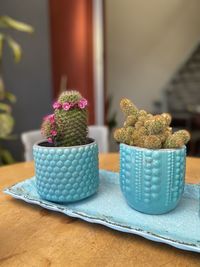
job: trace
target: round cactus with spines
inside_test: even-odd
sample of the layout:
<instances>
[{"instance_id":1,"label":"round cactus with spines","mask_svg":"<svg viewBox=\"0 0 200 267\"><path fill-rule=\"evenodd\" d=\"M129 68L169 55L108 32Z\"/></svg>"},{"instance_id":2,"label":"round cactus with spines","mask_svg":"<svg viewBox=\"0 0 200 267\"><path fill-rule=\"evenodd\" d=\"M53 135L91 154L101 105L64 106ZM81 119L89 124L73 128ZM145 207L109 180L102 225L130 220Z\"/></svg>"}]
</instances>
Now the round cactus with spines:
<instances>
[{"instance_id":1,"label":"round cactus with spines","mask_svg":"<svg viewBox=\"0 0 200 267\"><path fill-rule=\"evenodd\" d=\"M116 129L114 133L114 137L117 142L121 142L127 144L131 143L130 142L129 137L130 139L130 136L127 132L126 128L118 128L120 129Z\"/></svg>"},{"instance_id":2,"label":"round cactus with spines","mask_svg":"<svg viewBox=\"0 0 200 267\"><path fill-rule=\"evenodd\" d=\"M41 131L42 135L46 138L48 142L53 144L55 146L72 146L83 145L87 143L88 126L87 125L88 120L87 101L85 98L83 98L79 92L72 90L74 91L66 91L61 94L58 99L53 105L54 113L45 117L41 127Z\"/></svg>"},{"instance_id":3,"label":"round cactus with spines","mask_svg":"<svg viewBox=\"0 0 200 267\"><path fill-rule=\"evenodd\" d=\"M165 129L167 125L167 120L164 116L160 115L156 115L151 118L152 119L146 119L148 120L144 121L144 125L147 130L149 133L154 135L155 134L159 134L163 132L163 129Z\"/></svg>"},{"instance_id":4,"label":"round cactus with spines","mask_svg":"<svg viewBox=\"0 0 200 267\"><path fill-rule=\"evenodd\" d=\"M155 135L148 135L144 137L144 146L145 148L154 149L160 149L162 145L161 138L160 140L159 136Z\"/></svg>"},{"instance_id":5,"label":"round cactus with spines","mask_svg":"<svg viewBox=\"0 0 200 267\"><path fill-rule=\"evenodd\" d=\"M121 109L126 116L133 115L138 116L138 110L136 106L128 99L127 98L123 98L120 103L120 105Z\"/></svg>"},{"instance_id":6,"label":"round cactus with spines","mask_svg":"<svg viewBox=\"0 0 200 267\"><path fill-rule=\"evenodd\" d=\"M117 129L114 133L114 137L117 142L126 144L150 149L173 148L180 148L184 145L190 140L190 136L189 132L185 130L181 130L174 133L173 134L172 129L170 126L172 119L170 113L165 113L158 115L153 115L148 113L144 110L139 110L128 98L123 98L120 103L120 107L125 116L125 120L123 128Z\"/></svg>"},{"instance_id":7,"label":"round cactus with spines","mask_svg":"<svg viewBox=\"0 0 200 267\"><path fill-rule=\"evenodd\" d=\"M177 148L181 147L185 144L190 140L190 135L188 131L184 130L180 130L178 131L173 134L168 136L165 141L164 144L164 148L169 148L174 147L172 148Z\"/></svg>"},{"instance_id":8,"label":"round cactus with spines","mask_svg":"<svg viewBox=\"0 0 200 267\"><path fill-rule=\"evenodd\" d=\"M129 115L126 119L124 123L124 127L134 126L137 120L137 117L134 115Z\"/></svg>"}]
</instances>

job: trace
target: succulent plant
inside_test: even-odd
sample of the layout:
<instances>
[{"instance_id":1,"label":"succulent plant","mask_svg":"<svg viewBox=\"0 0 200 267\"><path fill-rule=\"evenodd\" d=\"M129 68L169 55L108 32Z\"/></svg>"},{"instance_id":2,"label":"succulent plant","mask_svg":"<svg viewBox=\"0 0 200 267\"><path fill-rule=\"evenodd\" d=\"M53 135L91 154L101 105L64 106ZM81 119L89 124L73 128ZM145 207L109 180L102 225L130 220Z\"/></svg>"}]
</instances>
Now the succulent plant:
<instances>
[{"instance_id":1,"label":"succulent plant","mask_svg":"<svg viewBox=\"0 0 200 267\"><path fill-rule=\"evenodd\" d=\"M132 115L137 116L138 116L138 110L136 106L128 99L127 98L123 98L120 103L121 110L123 111L126 116Z\"/></svg>"},{"instance_id":2,"label":"succulent plant","mask_svg":"<svg viewBox=\"0 0 200 267\"><path fill-rule=\"evenodd\" d=\"M86 144L87 140L88 128L87 124L88 118L87 104L87 100L81 96L79 92L73 90L71 91L66 91L61 94L58 99L53 105L54 113L49 115L44 118L41 129L42 135L47 139L49 143L51 143L55 146L71 146L82 145Z\"/></svg>"},{"instance_id":3,"label":"succulent plant","mask_svg":"<svg viewBox=\"0 0 200 267\"><path fill-rule=\"evenodd\" d=\"M35 30L29 25L16 20L8 16L0 16L0 127L0 143L4 140L9 140L14 139L12 132L14 124L14 119L12 115L12 109L11 104L16 103L16 97L10 92L8 92L3 78L3 69L2 64L3 66L4 47L6 43L12 52L14 59L16 63L20 62L22 55L22 49L20 45L11 35L11 30L22 31L22 32L31 33ZM0 165L13 163L15 161L11 153L0 144Z\"/></svg>"},{"instance_id":4,"label":"succulent plant","mask_svg":"<svg viewBox=\"0 0 200 267\"><path fill-rule=\"evenodd\" d=\"M0 131L0 139L6 139L6 137L10 136L11 133L14 125L14 120L12 116L8 113L0 113L0 126L1 124Z\"/></svg>"},{"instance_id":5,"label":"succulent plant","mask_svg":"<svg viewBox=\"0 0 200 267\"><path fill-rule=\"evenodd\" d=\"M148 113L144 110L139 110L128 98L123 98L120 103L121 110L125 115L125 121L123 127L115 130L114 135L115 140L120 143L124 143L129 145L141 147L150 149L173 148L179 148L186 144L190 139L190 135L188 131L184 130L180 130L174 133L173 134L172 129L170 126L172 118L170 114L165 113L158 115L153 115Z\"/></svg>"}]
</instances>

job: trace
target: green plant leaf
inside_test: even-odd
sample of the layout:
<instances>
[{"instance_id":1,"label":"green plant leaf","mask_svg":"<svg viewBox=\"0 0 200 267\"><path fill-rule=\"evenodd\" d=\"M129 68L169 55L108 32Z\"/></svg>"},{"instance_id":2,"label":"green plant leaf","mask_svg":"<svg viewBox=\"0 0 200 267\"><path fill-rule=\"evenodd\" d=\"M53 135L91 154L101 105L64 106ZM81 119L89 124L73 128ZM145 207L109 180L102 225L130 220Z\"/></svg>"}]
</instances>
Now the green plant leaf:
<instances>
[{"instance_id":1,"label":"green plant leaf","mask_svg":"<svg viewBox=\"0 0 200 267\"><path fill-rule=\"evenodd\" d=\"M16 140L17 139L17 135L7 135L9 136L1 137L0 136L0 140Z\"/></svg>"},{"instance_id":2,"label":"green plant leaf","mask_svg":"<svg viewBox=\"0 0 200 267\"><path fill-rule=\"evenodd\" d=\"M6 99L12 103L14 103L18 100L16 100L16 96L10 92L6 91L5 94L5 99Z\"/></svg>"},{"instance_id":3,"label":"green plant leaf","mask_svg":"<svg viewBox=\"0 0 200 267\"><path fill-rule=\"evenodd\" d=\"M15 62L18 63L21 59L22 51L21 47L12 37L8 36L6 36L6 41L7 39L8 44L11 49L12 50Z\"/></svg>"},{"instance_id":4,"label":"green plant leaf","mask_svg":"<svg viewBox=\"0 0 200 267\"><path fill-rule=\"evenodd\" d=\"M5 96L5 91L4 82L2 77L0 74L0 100L3 100Z\"/></svg>"},{"instance_id":5,"label":"green plant leaf","mask_svg":"<svg viewBox=\"0 0 200 267\"><path fill-rule=\"evenodd\" d=\"M0 152L0 154L1 160L3 164L10 164L15 163L15 161L12 155L7 149L2 149L1 147Z\"/></svg>"},{"instance_id":6,"label":"green plant leaf","mask_svg":"<svg viewBox=\"0 0 200 267\"><path fill-rule=\"evenodd\" d=\"M3 50L3 46L5 35L2 33L0 33L0 61L2 61Z\"/></svg>"},{"instance_id":7,"label":"green plant leaf","mask_svg":"<svg viewBox=\"0 0 200 267\"><path fill-rule=\"evenodd\" d=\"M10 113L11 112L11 108L8 104L2 103L0 103L0 110L5 112Z\"/></svg>"},{"instance_id":8,"label":"green plant leaf","mask_svg":"<svg viewBox=\"0 0 200 267\"><path fill-rule=\"evenodd\" d=\"M12 116L10 114L6 113L0 113L0 138L4 138L11 134L12 131L14 126L14 120Z\"/></svg>"},{"instance_id":9,"label":"green plant leaf","mask_svg":"<svg viewBox=\"0 0 200 267\"><path fill-rule=\"evenodd\" d=\"M25 32L29 33L33 33L34 32L34 28L30 25L16 20L8 16L0 16L0 27L9 28L16 30Z\"/></svg>"}]
</instances>

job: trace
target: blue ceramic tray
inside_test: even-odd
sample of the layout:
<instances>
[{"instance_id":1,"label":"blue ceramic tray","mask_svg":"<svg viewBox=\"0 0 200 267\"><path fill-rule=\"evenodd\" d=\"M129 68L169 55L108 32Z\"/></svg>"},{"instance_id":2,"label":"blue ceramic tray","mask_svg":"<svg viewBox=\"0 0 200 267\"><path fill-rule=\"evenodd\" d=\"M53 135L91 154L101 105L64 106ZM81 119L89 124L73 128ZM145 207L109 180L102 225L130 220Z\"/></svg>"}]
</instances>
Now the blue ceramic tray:
<instances>
[{"instance_id":1,"label":"blue ceramic tray","mask_svg":"<svg viewBox=\"0 0 200 267\"><path fill-rule=\"evenodd\" d=\"M186 184L184 195L178 207L173 211L164 215L146 215L132 209L126 204L119 187L119 174L102 170L100 172L100 185L99 192L95 195L85 200L71 204L59 204L46 201L41 199L37 193L35 185L35 179L34 177L14 185L4 190L4 192L14 197L25 201L29 203L36 204L47 209L61 212L69 216L76 217L92 223L98 223L119 231L126 232L139 235L151 240L165 243L180 249L188 250L200 253L200 220L198 212L199 212L199 185Z\"/></svg>"}]
</instances>

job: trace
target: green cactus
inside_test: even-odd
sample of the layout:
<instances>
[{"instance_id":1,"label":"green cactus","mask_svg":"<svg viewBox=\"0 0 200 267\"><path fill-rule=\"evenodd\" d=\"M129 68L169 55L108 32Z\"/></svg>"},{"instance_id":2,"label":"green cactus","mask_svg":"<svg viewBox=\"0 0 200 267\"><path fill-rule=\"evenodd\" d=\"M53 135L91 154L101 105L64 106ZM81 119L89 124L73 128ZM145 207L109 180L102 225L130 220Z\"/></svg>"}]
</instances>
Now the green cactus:
<instances>
[{"instance_id":1,"label":"green cactus","mask_svg":"<svg viewBox=\"0 0 200 267\"><path fill-rule=\"evenodd\" d=\"M126 116L123 128L117 129L114 133L114 137L117 142L124 143L130 145L151 149L172 148L180 148L190 140L190 136L189 132L185 130L181 130L176 132L172 134L172 129L170 126L172 118L170 114L165 113L158 115L154 115L150 114L143 110L138 110L134 104L127 98L123 98L120 103L121 109Z\"/></svg>"},{"instance_id":2,"label":"green cactus","mask_svg":"<svg viewBox=\"0 0 200 267\"><path fill-rule=\"evenodd\" d=\"M146 136L148 134L146 128L142 126L139 128L135 128L135 129L132 136L134 140L138 139L142 136Z\"/></svg>"},{"instance_id":3,"label":"green cactus","mask_svg":"<svg viewBox=\"0 0 200 267\"><path fill-rule=\"evenodd\" d=\"M136 106L128 99L127 98L123 98L120 103L120 105L121 109L126 116L133 115L137 116L138 114L138 110Z\"/></svg>"},{"instance_id":4,"label":"green cactus","mask_svg":"<svg viewBox=\"0 0 200 267\"><path fill-rule=\"evenodd\" d=\"M144 146L145 148L154 149L160 149L162 147L162 143L159 137L155 135L148 135L150 136L145 136L144 141Z\"/></svg>"},{"instance_id":5,"label":"green cactus","mask_svg":"<svg viewBox=\"0 0 200 267\"><path fill-rule=\"evenodd\" d=\"M114 137L117 141L117 142L121 143L130 144L132 133L131 128L129 127L127 128L121 128L117 129L114 133Z\"/></svg>"},{"instance_id":6,"label":"green cactus","mask_svg":"<svg viewBox=\"0 0 200 267\"><path fill-rule=\"evenodd\" d=\"M141 135L139 138L135 139L134 138L132 142L130 142L130 146L131 145L139 147L144 147L144 137L143 139Z\"/></svg>"},{"instance_id":7,"label":"green cactus","mask_svg":"<svg viewBox=\"0 0 200 267\"><path fill-rule=\"evenodd\" d=\"M139 129L144 126L144 122L143 121L139 121L139 119L135 124L135 128L138 129Z\"/></svg>"},{"instance_id":8,"label":"green cactus","mask_svg":"<svg viewBox=\"0 0 200 267\"><path fill-rule=\"evenodd\" d=\"M75 91L64 91L59 97L57 101L53 104L54 110L54 114L49 115L45 118L41 128L41 132L50 143L52 142L55 146L71 146L82 145L86 144L87 140L88 128L87 123L88 119L87 104L87 100L84 99L79 92Z\"/></svg>"},{"instance_id":9,"label":"green cactus","mask_svg":"<svg viewBox=\"0 0 200 267\"><path fill-rule=\"evenodd\" d=\"M172 118L170 114L168 113L164 113L160 115L165 119L166 124L169 126L171 124Z\"/></svg>"},{"instance_id":10,"label":"green cactus","mask_svg":"<svg viewBox=\"0 0 200 267\"><path fill-rule=\"evenodd\" d=\"M191 136L190 138L190 133L186 130L180 130L176 132L175 131L174 135L179 137L184 140L184 143L186 143L190 140Z\"/></svg>"},{"instance_id":11,"label":"green cactus","mask_svg":"<svg viewBox=\"0 0 200 267\"><path fill-rule=\"evenodd\" d=\"M164 143L164 148L179 148L183 146L184 145L184 141L181 137L177 136L174 134L173 134L167 138Z\"/></svg>"},{"instance_id":12,"label":"green cactus","mask_svg":"<svg viewBox=\"0 0 200 267\"><path fill-rule=\"evenodd\" d=\"M185 144L190 140L190 135L188 131L184 130L180 130L171 135L167 137L165 142L164 145L165 148L179 148L183 146Z\"/></svg>"},{"instance_id":13,"label":"green cactus","mask_svg":"<svg viewBox=\"0 0 200 267\"><path fill-rule=\"evenodd\" d=\"M164 116L160 115L156 115L154 116L150 119L145 121L144 125L147 129L150 135L151 134L158 134L163 132L163 130L165 130L168 125L167 123L167 119Z\"/></svg>"},{"instance_id":14,"label":"green cactus","mask_svg":"<svg viewBox=\"0 0 200 267\"><path fill-rule=\"evenodd\" d=\"M124 123L124 127L133 126L134 126L137 120L137 116L133 115L129 115L126 119Z\"/></svg>"}]
</instances>

